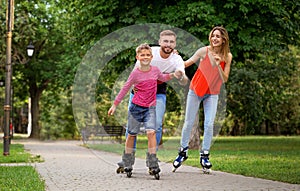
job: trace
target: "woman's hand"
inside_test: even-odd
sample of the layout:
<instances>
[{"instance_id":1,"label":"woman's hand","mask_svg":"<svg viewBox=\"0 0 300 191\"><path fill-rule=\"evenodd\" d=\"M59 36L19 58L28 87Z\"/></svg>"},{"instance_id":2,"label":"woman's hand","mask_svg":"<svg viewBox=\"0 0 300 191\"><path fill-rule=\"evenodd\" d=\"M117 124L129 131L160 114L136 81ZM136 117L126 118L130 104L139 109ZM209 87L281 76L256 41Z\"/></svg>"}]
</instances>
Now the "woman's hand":
<instances>
[{"instance_id":1,"label":"woman's hand","mask_svg":"<svg viewBox=\"0 0 300 191\"><path fill-rule=\"evenodd\" d=\"M214 58L215 63L218 67L219 66L221 61L221 57L217 54L212 54Z\"/></svg>"}]
</instances>

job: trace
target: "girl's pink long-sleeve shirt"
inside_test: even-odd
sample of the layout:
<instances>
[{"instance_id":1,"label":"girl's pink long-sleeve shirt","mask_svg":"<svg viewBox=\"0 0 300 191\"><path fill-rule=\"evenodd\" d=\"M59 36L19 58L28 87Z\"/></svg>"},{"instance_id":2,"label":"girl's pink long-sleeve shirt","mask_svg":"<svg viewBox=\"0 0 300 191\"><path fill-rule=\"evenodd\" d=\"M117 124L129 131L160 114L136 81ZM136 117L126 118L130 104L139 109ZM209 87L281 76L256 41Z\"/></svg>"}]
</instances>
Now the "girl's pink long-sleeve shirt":
<instances>
[{"instance_id":1,"label":"girl's pink long-sleeve shirt","mask_svg":"<svg viewBox=\"0 0 300 191\"><path fill-rule=\"evenodd\" d=\"M170 74L162 74L159 69L155 66L151 66L149 71L142 71L137 68L134 69L131 73L126 82L115 99L114 104L117 105L121 102L124 97L133 85L137 90L131 102L140 106L145 107L155 106L156 104L157 79L164 82L170 80L171 78Z\"/></svg>"}]
</instances>

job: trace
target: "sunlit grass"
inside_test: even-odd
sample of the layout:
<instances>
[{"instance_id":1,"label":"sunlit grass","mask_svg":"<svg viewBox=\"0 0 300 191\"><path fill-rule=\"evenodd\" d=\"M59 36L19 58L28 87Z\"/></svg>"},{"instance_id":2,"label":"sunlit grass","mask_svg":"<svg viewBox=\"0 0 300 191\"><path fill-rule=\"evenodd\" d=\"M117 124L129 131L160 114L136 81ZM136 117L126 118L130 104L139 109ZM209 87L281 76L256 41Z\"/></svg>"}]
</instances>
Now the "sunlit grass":
<instances>
[{"instance_id":1,"label":"sunlit grass","mask_svg":"<svg viewBox=\"0 0 300 191\"><path fill-rule=\"evenodd\" d=\"M6 156L0 155L0 164L4 164L6 166L0 166L0 190L8 190L29 191L27 190L41 191L45 190L45 184L38 174L33 166L29 166L31 162L43 162L42 158L38 155L37 156L33 156L29 153L24 150L24 146L20 144L10 144L9 151L10 155ZM13 163L25 163L25 166L20 165L14 166ZM1 142L0 147L4 148ZM6 165L6 164L9 164L13 166Z\"/></svg>"},{"instance_id":2,"label":"sunlit grass","mask_svg":"<svg viewBox=\"0 0 300 191\"><path fill-rule=\"evenodd\" d=\"M43 191L45 190L45 186L44 182L40 179L39 175L32 166L0 166L0 190L11 190L26 191L30 190L39 191Z\"/></svg>"},{"instance_id":3,"label":"sunlit grass","mask_svg":"<svg viewBox=\"0 0 300 191\"><path fill-rule=\"evenodd\" d=\"M22 163L37 162L41 162L42 160L40 156L39 155L33 156L29 153L24 151L24 145L20 144L10 144L9 149L9 153L11 153L7 156L0 155L0 163ZM3 148L3 143L0 143L0 147Z\"/></svg>"},{"instance_id":4,"label":"sunlit grass","mask_svg":"<svg viewBox=\"0 0 300 191\"><path fill-rule=\"evenodd\" d=\"M212 146L210 160L213 165L213 170L221 171L255 177L291 183L300 184L300 136L295 136L287 137L281 136L277 137L273 136L249 136L245 137L218 137ZM172 162L177 155L180 139L179 137L165 137L163 147L159 149L158 156L161 161ZM124 144L102 144L89 144L88 147L115 153L122 154L124 148ZM145 158L145 154L147 147L147 140L145 136L139 136L137 146L136 157ZM189 158L184 164L199 167L199 150L189 150Z\"/></svg>"}]
</instances>

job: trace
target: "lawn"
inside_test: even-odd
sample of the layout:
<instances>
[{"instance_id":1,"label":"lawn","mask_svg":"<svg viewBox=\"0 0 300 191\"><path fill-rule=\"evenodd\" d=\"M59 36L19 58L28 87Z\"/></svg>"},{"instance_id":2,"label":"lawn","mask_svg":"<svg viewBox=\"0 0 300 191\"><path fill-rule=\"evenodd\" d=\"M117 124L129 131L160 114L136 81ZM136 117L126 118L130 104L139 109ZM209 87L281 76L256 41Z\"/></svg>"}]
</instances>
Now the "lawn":
<instances>
[{"instance_id":1,"label":"lawn","mask_svg":"<svg viewBox=\"0 0 300 191\"><path fill-rule=\"evenodd\" d=\"M248 176L261 178L296 184L300 184L300 136L249 136L244 137L218 137L211 147L211 152L210 161L212 162L213 166L212 170L216 170L226 172ZM180 139L179 137L165 137L163 147L158 152L158 157L161 161L168 162L172 162L177 155ZM87 147L111 152L115 152L121 155L125 144L106 144L88 144ZM143 136L139 136L137 146L136 157L145 158L145 154L147 147L147 139ZM189 150L189 158L184 164L199 167L199 150Z\"/></svg>"},{"instance_id":2,"label":"lawn","mask_svg":"<svg viewBox=\"0 0 300 191\"><path fill-rule=\"evenodd\" d=\"M34 167L30 166L29 163L34 162L41 162L42 160L40 156L33 156L29 153L24 150L24 146L21 144L10 144L10 155L6 156L0 155L0 164L4 164L11 163L9 164L18 163L26 163L29 165L19 166L7 166L9 165L0 166L0 190L12 190L25 191L29 190L40 191L45 191L45 184L36 171ZM3 148L3 144L1 142L0 147Z\"/></svg>"}]
</instances>

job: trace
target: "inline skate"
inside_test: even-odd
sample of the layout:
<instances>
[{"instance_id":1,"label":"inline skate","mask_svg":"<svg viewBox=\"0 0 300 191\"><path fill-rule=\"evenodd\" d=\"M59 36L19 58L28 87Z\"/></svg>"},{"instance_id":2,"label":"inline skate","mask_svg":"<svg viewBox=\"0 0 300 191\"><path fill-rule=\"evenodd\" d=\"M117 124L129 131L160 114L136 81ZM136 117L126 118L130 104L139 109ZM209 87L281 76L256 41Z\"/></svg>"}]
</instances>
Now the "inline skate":
<instances>
[{"instance_id":1,"label":"inline skate","mask_svg":"<svg viewBox=\"0 0 300 191\"><path fill-rule=\"evenodd\" d=\"M182 164L188 157L187 153L188 151L188 147L182 148L184 147L180 147L179 152L178 150L178 155L174 161L173 162L173 168L172 172L175 172Z\"/></svg>"},{"instance_id":2,"label":"inline skate","mask_svg":"<svg viewBox=\"0 0 300 191\"><path fill-rule=\"evenodd\" d=\"M120 174L118 173L124 173L125 172L124 167L124 162L122 159L121 161L117 163L118 167L116 171L116 173ZM135 152L133 152L133 157L134 155L133 159L133 163L132 166L135 162Z\"/></svg>"},{"instance_id":3,"label":"inline skate","mask_svg":"<svg viewBox=\"0 0 300 191\"><path fill-rule=\"evenodd\" d=\"M209 151L201 151L200 154L200 164L202 167L202 169L203 173L207 174L211 173L211 169L210 169L212 166L211 162L209 160Z\"/></svg>"},{"instance_id":4,"label":"inline skate","mask_svg":"<svg viewBox=\"0 0 300 191\"><path fill-rule=\"evenodd\" d=\"M155 178L155 179L159 180L160 178L159 172L161 171L159 167L158 161L158 157L157 159L156 154L151 154L147 153L146 164L146 165L149 169L149 174L154 176Z\"/></svg>"},{"instance_id":5,"label":"inline skate","mask_svg":"<svg viewBox=\"0 0 300 191\"><path fill-rule=\"evenodd\" d=\"M132 170L133 170L132 166L134 162L135 158L135 157L133 153L124 153L122 157L122 160L124 164L124 172L128 175L126 176L130 178L132 175Z\"/></svg>"}]
</instances>

